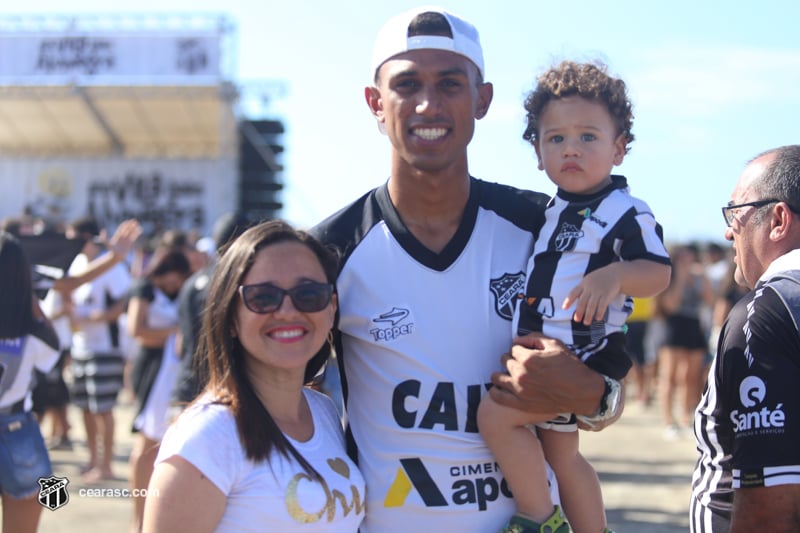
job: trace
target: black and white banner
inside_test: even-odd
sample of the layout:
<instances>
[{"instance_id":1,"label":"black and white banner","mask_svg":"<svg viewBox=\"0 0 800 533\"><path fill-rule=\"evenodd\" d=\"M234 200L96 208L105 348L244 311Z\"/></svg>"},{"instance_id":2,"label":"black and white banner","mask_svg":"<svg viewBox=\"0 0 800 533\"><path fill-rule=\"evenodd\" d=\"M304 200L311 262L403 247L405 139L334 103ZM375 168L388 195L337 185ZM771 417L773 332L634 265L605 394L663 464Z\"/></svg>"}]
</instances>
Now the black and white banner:
<instances>
[{"instance_id":1,"label":"black and white banner","mask_svg":"<svg viewBox=\"0 0 800 533\"><path fill-rule=\"evenodd\" d=\"M127 34L94 31L90 33L0 33L0 84L60 84L81 81L101 82L112 84L177 84L205 84L217 82L220 77L220 36L212 32L179 33L150 31Z\"/></svg>"}]
</instances>

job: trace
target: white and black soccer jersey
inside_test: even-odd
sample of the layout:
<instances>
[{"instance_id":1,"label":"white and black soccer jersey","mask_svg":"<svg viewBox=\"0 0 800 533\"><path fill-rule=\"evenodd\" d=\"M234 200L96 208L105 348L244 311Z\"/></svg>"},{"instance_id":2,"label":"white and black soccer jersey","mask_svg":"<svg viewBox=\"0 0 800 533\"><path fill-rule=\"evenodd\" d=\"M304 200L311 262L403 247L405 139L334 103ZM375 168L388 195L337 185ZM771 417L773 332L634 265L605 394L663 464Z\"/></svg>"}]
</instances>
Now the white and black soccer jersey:
<instances>
[{"instance_id":1,"label":"white and black soccer jersey","mask_svg":"<svg viewBox=\"0 0 800 533\"><path fill-rule=\"evenodd\" d=\"M696 411L694 426L699 456L692 483L691 531L695 533L716 533L729 530L734 489L800 483L800 395L797 390L800 378L800 250L795 250L774 261L752 291L746 295L733 307L722 330L704 394Z\"/></svg>"},{"instance_id":2,"label":"white and black soccer jersey","mask_svg":"<svg viewBox=\"0 0 800 533\"><path fill-rule=\"evenodd\" d=\"M479 402L487 390L491 373L500 369L500 356L510 348L513 304L524 285L524 267L532 249L534 234L542 224L546 196L472 178L469 202L455 236L441 253L433 253L419 243L404 225L391 202L386 185L376 189L314 228L313 233L325 243L336 245L344 254L338 282L339 314L336 348L340 359L350 432L356 443L358 464L367 482L367 514L361 532L428 531L498 531L514 510L513 499L496 463L479 434L475 421Z\"/></svg>"},{"instance_id":3,"label":"white and black soccer jersey","mask_svg":"<svg viewBox=\"0 0 800 533\"><path fill-rule=\"evenodd\" d=\"M586 274L615 262L643 259L669 265L670 259L663 243L662 230L646 203L630 195L626 180L623 176L612 176L612 184L592 195L573 194L559 189L545 211L546 220L527 266L525 298L520 301L513 326L515 332L522 335L535 331L566 342L592 369L616 379L623 379L632 364L621 343L613 343L605 350L605 341L611 334L620 332L633 308L633 298L622 293L609 306L605 320L595 321L589 326L572 321L575 305L563 310L561 304L573 288L577 286Z\"/></svg>"},{"instance_id":4,"label":"white and black soccer jersey","mask_svg":"<svg viewBox=\"0 0 800 533\"><path fill-rule=\"evenodd\" d=\"M31 393L34 383L34 369L47 373L59 359L59 345L56 333L47 323L37 322L32 332L20 338L6 339L0 339L0 412L6 413L31 411L32 401Z\"/></svg>"}]
</instances>

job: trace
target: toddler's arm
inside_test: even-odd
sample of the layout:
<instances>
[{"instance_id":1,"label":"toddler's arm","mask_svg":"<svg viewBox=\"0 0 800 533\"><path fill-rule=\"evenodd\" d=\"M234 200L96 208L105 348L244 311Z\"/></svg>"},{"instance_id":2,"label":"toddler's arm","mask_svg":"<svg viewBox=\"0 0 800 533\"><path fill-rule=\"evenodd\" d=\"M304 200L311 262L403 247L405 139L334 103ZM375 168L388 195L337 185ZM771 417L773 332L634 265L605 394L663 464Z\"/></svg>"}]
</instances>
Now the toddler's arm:
<instances>
[{"instance_id":1,"label":"toddler's arm","mask_svg":"<svg viewBox=\"0 0 800 533\"><path fill-rule=\"evenodd\" d=\"M586 275L576 287L572 289L561 306L565 310L578 301L573 320L589 325L595 320L602 319L610 302L621 293L636 297L651 297L666 289L670 282L671 266L644 259L617 262L598 269Z\"/></svg>"}]
</instances>

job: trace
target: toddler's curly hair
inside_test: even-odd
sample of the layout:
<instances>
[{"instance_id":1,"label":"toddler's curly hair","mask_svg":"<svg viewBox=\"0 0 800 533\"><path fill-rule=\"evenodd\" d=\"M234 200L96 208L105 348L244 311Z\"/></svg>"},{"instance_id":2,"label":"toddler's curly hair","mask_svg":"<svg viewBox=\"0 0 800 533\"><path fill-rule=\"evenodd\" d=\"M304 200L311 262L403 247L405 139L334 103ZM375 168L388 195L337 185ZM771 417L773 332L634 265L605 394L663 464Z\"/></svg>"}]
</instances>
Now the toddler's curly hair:
<instances>
[{"instance_id":1,"label":"toddler's curly hair","mask_svg":"<svg viewBox=\"0 0 800 533\"><path fill-rule=\"evenodd\" d=\"M602 104L606 106L617 128L619 134L624 134L626 141L625 153L629 152L634 136L631 131L633 119L632 104L628 97L626 85L623 80L610 76L606 65L598 61L583 63L566 60L542 74L537 80L537 85L527 96L524 103L526 114L527 126L522 136L527 141L531 143L537 142L541 116L546 104L553 100L575 95Z\"/></svg>"}]
</instances>

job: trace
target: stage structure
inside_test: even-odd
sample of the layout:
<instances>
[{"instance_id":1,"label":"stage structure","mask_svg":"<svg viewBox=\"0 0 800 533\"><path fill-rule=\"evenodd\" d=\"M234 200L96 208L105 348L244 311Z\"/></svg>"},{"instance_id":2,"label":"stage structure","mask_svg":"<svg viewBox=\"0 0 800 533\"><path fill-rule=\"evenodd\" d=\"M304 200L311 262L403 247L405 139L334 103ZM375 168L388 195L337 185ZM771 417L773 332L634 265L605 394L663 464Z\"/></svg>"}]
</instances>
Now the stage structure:
<instances>
[{"instance_id":1,"label":"stage structure","mask_svg":"<svg viewBox=\"0 0 800 533\"><path fill-rule=\"evenodd\" d=\"M137 216L149 234L164 228L178 228L208 234L218 215L244 206L241 154L246 132L253 136L249 120L237 112L239 89L233 80L236 52L235 24L223 15L16 16L0 19L0 211L2 217L19 215L26 209L51 220L64 221L90 213L109 229L125 218ZM262 151L272 173L260 179L272 180L271 191L280 190L280 167L273 154ZM277 211L281 203L270 203Z\"/></svg>"}]
</instances>

